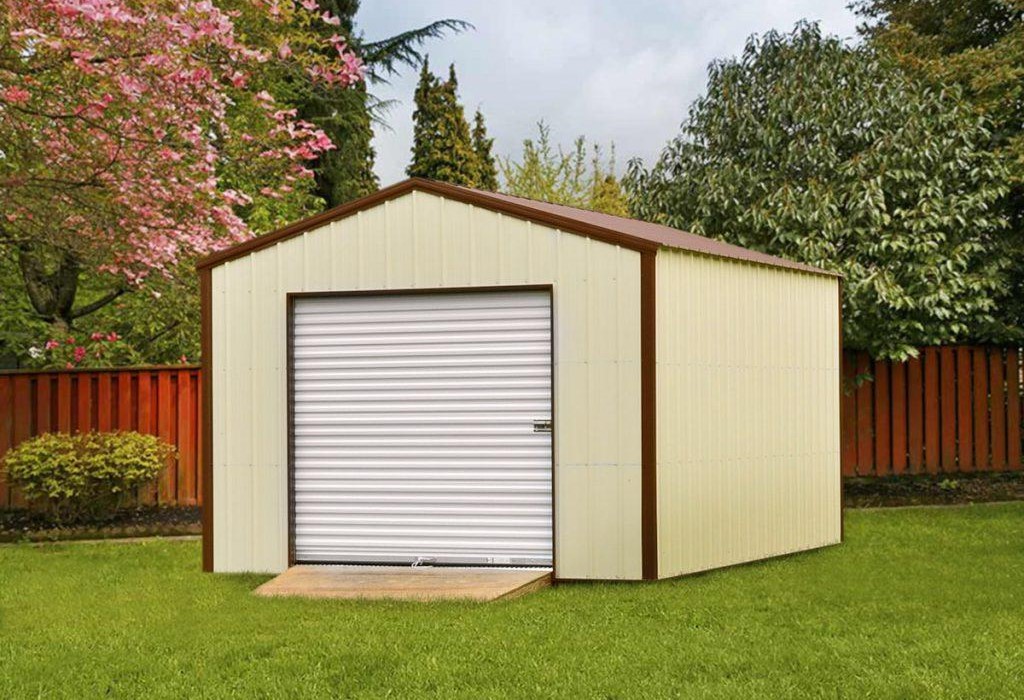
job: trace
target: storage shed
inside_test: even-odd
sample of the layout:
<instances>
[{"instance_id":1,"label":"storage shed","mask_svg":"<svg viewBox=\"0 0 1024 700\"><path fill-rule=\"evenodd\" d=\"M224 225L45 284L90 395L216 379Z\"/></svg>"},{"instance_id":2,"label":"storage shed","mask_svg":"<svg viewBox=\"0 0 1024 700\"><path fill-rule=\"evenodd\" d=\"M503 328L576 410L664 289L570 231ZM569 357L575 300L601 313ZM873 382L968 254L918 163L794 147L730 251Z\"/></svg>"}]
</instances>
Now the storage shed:
<instances>
[{"instance_id":1,"label":"storage shed","mask_svg":"<svg viewBox=\"0 0 1024 700\"><path fill-rule=\"evenodd\" d=\"M419 563L553 567L555 579L661 579L840 542L840 279L822 270L649 223L414 178L201 261L205 449L203 568L220 572L281 572L294 563Z\"/></svg>"}]
</instances>

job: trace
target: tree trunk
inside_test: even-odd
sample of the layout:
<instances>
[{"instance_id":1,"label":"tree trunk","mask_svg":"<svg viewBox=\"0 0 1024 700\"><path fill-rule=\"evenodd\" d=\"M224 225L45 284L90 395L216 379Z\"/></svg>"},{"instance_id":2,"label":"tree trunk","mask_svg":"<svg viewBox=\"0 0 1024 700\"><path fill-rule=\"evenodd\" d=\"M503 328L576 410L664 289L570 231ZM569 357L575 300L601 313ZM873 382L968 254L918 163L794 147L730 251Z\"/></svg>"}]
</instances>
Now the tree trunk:
<instances>
[{"instance_id":1,"label":"tree trunk","mask_svg":"<svg viewBox=\"0 0 1024 700\"><path fill-rule=\"evenodd\" d=\"M129 291L129 286L123 282L99 298L75 308L75 303L82 271L82 263L72 252L61 251L54 254L55 262L50 261L36 249L29 246L23 246L18 249L18 261L28 298L37 316L42 320L52 324L57 335L71 330L74 321L101 309Z\"/></svg>"},{"instance_id":2,"label":"tree trunk","mask_svg":"<svg viewBox=\"0 0 1024 700\"><path fill-rule=\"evenodd\" d=\"M36 314L43 320L53 324L57 328L65 331L70 329L74 320L73 307L77 292L81 269L81 263L72 253L64 251L56 254L56 262L50 266L38 251L28 246L21 246L18 251L18 261L28 298Z\"/></svg>"}]
</instances>

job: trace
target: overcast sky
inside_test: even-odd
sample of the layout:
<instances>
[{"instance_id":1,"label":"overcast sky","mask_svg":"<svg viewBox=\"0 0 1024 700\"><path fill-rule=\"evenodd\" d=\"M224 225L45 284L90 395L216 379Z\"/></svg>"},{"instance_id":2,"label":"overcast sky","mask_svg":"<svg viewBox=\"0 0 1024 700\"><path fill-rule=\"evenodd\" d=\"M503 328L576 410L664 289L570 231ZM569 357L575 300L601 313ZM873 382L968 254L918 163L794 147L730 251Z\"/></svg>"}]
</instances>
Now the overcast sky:
<instances>
[{"instance_id":1,"label":"overcast sky","mask_svg":"<svg viewBox=\"0 0 1024 700\"><path fill-rule=\"evenodd\" d=\"M649 162L677 131L692 100L704 91L707 65L713 59L737 54L750 34L773 29L788 30L801 18L820 21L826 32L853 38L857 22L843 0L423 0L365 0L356 21L370 41L447 17L469 20L476 28L427 45L434 73L446 72L448 63L456 63L462 100L470 116L477 106L484 112L497 154L519 153L522 140L536 133L536 122L542 118L550 125L555 142L567 144L577 135L616 146L620 174L629 158L638 156ZM383 186L402 179L410 157L412 97L416 81L415 71L408 71L390 84L371 88L378 97L398 101L386 118L392 130L376 128L377 170Z\"/></svg>"}]
</instances>

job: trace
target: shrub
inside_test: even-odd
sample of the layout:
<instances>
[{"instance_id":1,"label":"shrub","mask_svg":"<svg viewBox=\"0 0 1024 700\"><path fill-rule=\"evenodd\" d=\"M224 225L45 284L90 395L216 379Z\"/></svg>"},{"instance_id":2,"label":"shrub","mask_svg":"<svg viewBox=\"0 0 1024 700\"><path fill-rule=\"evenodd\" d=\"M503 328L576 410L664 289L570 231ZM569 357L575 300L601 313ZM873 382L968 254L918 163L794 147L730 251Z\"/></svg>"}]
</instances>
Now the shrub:
<instances>
[{"instance_id":1,"label":"shrub","mask_svg":"<svg viewBox=\"0 0 1024 700\"><path fill-rule=\"evenodd\" d=\"M32 505L48 512L59 522L68 522L96 516L120 508L136 488L152 481L170 458L176 454L173 447L154 436L131 432L98 433L91 432L82 434L48 433L25 441L9 452L4 461L9 482L19 487Z\"/></svg>"}]
</instances>

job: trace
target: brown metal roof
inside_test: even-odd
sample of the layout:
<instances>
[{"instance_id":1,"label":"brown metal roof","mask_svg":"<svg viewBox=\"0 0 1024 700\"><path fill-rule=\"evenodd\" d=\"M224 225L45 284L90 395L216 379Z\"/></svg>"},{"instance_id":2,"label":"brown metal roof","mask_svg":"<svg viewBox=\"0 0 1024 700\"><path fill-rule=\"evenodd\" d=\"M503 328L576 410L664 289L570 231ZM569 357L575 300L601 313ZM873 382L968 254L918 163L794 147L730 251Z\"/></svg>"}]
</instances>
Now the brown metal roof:
<instances>
[{"instance_id":1,"label":"brown metal roof","mask_svg":"<svg viewBox=\"0 0 1024 700\"><path fill-rule=\"evenodd\" d=\"M832 272L657 224L502 194L490 192L419 178L412 178L390 186L368 196L329 210L274 232L238 244L208 256L197 264L200 269L217 265L239 257L416 190L433 194L516 217L533 221L635 250L653 252L663 247L683 250L706 255L830 276L839 276Z\"/></svg>"}]
</instances>

